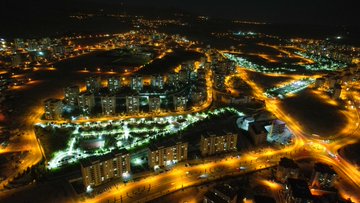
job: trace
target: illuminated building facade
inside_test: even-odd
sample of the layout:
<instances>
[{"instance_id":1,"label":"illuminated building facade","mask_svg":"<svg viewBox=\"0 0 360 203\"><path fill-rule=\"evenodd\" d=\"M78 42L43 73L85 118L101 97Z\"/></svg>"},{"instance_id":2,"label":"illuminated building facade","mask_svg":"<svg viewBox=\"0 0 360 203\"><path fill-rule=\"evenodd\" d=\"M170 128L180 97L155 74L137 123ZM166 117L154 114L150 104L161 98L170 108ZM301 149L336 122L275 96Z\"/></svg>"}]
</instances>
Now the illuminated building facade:
<instances>
[{"instance_id":1,"label":"illuminated building facade","mask_svg":"<svg viewBox=\"0 0 360 203\"><path fill-rule=\"evenodd\" d=\"M116 178L120 178L124 176L124 174L130 174L130 154L125 150L116 150L112 152L101 156L91 157L80 161L82 177L85 188L98 186L111 180Z\"/></svg>"},{"instance_id":2,"label":"illuminated building facade","mask_svg":"<svg viewBox=\"0 0 360 203\"><path fill-rule=\"evenodd\" d=\"M126 99L126 105L127 113L132 114L139 113L139 109L140 105L139 96L127 96Z\"/></svg>"},{"instance_id":3,"label":"illuminated building facade","mask_svg":"<svg viewBox=\"0 0 360 203\"><path fill-rule=\"evenodd\" d=\"M336 172L328 165L321 163L317 163L314 165L314 169L312 175L310 185L314 188L324 189L333 187L334 185L335 179L336 181L337 176Z\"/></svg>"},{"instance_id":4,"label":"illuminated building facade","mask_svg":"<svg viewBox=\"0 0 360 203\"><path fill-rule=\"evenodd\" d=\"M212 133L208 133L204 135L201 136L200 145L201 156L206 156L232 151L236 151L237 149L237 144L238 136L237 134L229 133L224 132L222 135L217 135Z\"/></svg>"},{"instance_id":5,"label":"illuminated building facade","mask_svg":"<svg viewBox=\"0 0 360 203\"><path fill-rule=\"evenodd\" d=\"M174 110L177 111L185 111L187 106L187 98L184 96L174 96L173 98Z\"/></svg>"},{"instance_id":6,"label":"illuminated building facade","mask_svg":"<svg viewBox=\"0 0 360 203\"><path fill-rule=\"evenodd\" d=\"M83 114L89 115L94 107L95 105L95 98L93 93L81 93L78 98L78 105Z\"/></svg>"},{"instance_id":7,"label":"illuminated building facade","mask_svg":"<svg viewBox=\"0 0 360 203\"><path fill-rule=\"evenodd\" d=\"M114 96L103 96L101 97L101 101L102 111L103 115L114 115L116 112L116 97Z\"/></svg>"},{"instance_id":8,"label":"illuminated building facade","mask_svg":"<svg viewBox=\"0 0 360 203\"><path fill-rule=\"evenodd\" d=\"M99 90L101 86L101 78L99 77L91 77L86 79L86 90L89 92L93 93L97 93Z\"/></svg>"},{"instance_id":9,"label":"illuminated building facade","mask_svg":"<svg viewBox=\"0 0 360 203\"><path fill-rule=\"evenodd\" d=\"M108 88L110 92L114 93L118 92L121 88L121 83L120 78L114 77L110 77L112 78L108 78Z\"/></svg>"},{"instance_id":10,"label":"illuminated building facade","mask_svg":"<svg viewBox=\"0 0 360 203\"><path fill-rule=\"evenodd\" d=\"M149 112L160 112L161 110L161 102L160 97L149 97Z\"/></svg>"},{"instance_id":11,"label":"illuminated building facade","mask_svg":"<svg viewBox=\"0 0 360 203\"><path fill-rule=\"evenodd\" d=\"M130 80L130 88L133 90L137 91L141 91L143 88L143 78L140 76L133 76L135 77L131 77Z\"/></svg>"},{"instance_id":12,"label":"illuminated building facade","mask_svg":"<svg viewBox=\"0 0 360 203\"><path fill-rule=\"evenodd\" d=\"M80 89L79 86L75 85L76 86L72 86L64 88L64 93L65 99L64 97L65 102L69 105L74 106L78 104L78 98L80 93Z\"/></svg>"},{"instance_id":13,"label":"illuminated building facade","mask_svg":"<svg viewBox=\"0 0 360 203\"><path fill-rule=\"evenodd\" d=\"M50 120L54 120L61 119L62 115L63 108L63 104L61 100L57 99L49 99L44 102L45 106L45 118Z\"/></svg>"},{"instance_id":14,"label":"illuminated building facade","mask_svg":"<svg viewBox=\"0 0 360 203\"><path fill-rule=\"evenodd\" d=\"M166 142L161 143L153 144L149 147L148 161L150 168L154 168L155 169L158 167L166 166L185 160L187 160L188 152L188 143L179 142L175 142L171 140Z\"/></svg>"},{"instance_id":15,"label":"illuminated building facade","mask_svg":"<svg viewBox=\"0 0 360 203\"><path fill-rule=\"evenodd\" d=\"M151 77L151 84L152 88L159 89L163 89L164 87L164 77L160 75L154 75L152 76Z\"/></svg>"}]
</instances>

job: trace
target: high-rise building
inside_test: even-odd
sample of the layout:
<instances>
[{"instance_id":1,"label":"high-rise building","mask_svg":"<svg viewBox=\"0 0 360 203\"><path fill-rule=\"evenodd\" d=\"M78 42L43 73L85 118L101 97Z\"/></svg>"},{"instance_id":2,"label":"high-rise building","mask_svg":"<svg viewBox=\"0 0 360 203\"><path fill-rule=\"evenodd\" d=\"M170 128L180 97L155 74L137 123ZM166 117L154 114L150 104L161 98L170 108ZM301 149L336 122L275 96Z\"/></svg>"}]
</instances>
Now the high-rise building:
<instances>
[{"instance_id":1,"label":"high-rise building","mask_svg":"<svg viewBox=\"0 0 360 203\"><path fill-rule=\"evenodd\" d=\"M187 106L187 98L184 96L173 96L173 100L174 108L175 111L185 111Z\"/></svg>"},{"instance_id":2,"label":"high-rise building","mask_svg":"<svg viewBox=\"0 0 360 203\"><path fill-rule=\"evenodd\" d=\"M208 133L204 135L201 135L200 148L200 149L202 156L206 156L224 152L235 151L237 150L237 138L238 138L237 134L229 133L224 132L222 135L217 135L212 133Z\"/></svg>"},{"instance_id":3,"label":"high-rise building","mask_svg":"<svg viewBox=\"0 0 360 203\"><path fill-rule=\"evenodd\" d=\"M89 92L93 93L97 93L99 90L101 86L101 78L99 77L90 77L86 79L86 90Z\"/></svg>"},{"instance_id":4,"label":"high-rise building","mask_svg":"<svg viewBox=\"0 0 360 203\"><path fill-rule=\"evenodd\" d=\"M87 93L81 93L78 98L78 105L83 114L89 115L90 114L92 110L95 105L95 98L93 93L85 92Z\"/></svg>"},{"instance_id":5,"label":"high-rise building","mask_svg":"<svg viewBox=\"0 0 360 203\"><path fill-rule=\"evenodd\" d=\"M313 188L324 189L333 187L337 176L336 172L331 168L331 166L321 163L316 163L314 166L314 168L310 182Z\"/></svg>"},{"instance_id":6,"label":"high-rise building","mask_svg":"<svg viewBox=\"0 0 360 203\"><path fill-rule=\"evenodd\" d=\"M274 121L273 119L270 129L269 136L272 137L273 135L277 135L281 134L285 131L286 125L286 123L280 120L276 119Z\"/></svg>"},{"instance_id":7,"label":"high-rise building","mask_svg":"<svg viewBox=\"0 0 360 203\"><path fill-rule=\"evenodd\" d=\"M149 112L158 112L162 109L160 109L161 103L160 97L149 97Z\"/></svg>"},{"instance_id":8,"label":"high-rise building","mask_svg":"<svg viewBox=\"0 0 360 203\"><path fill-rule=\"evenodd\" d=\"M164 77L161 75L154 75L152 76L151 77L151 84L152 88L159 89L163 89L164 87Z\"/></svg>"},{"instance_id":9,"label":"high-rise building","mask_svg":"<svg viewBox=\"0 0 360 203\"><path fill-rule=\"evenodd\" d=\"M100 156L90 157L80 161L82 177L85 188L98 186L109 181L113 179L119 178L123 178L130 173L130 154L125 150L115 150L108 154Z\"/></svg>"},{"instance_id":10,"label":"high-rise building","mask_svg":"<svg viewBox=\"0 0 360 203\"><path fill-rule=\"evenodd\" d=\"M166 166L185 160L187 160L188 150L188 143L178 142L176 142L171 140L166 142L153 144L149 147L148 162L150 167L156 169L157 167Z\"/></svg>"},{"instance_id":11,"label":"high-rise building","mask_svg":"<svg viewBox=\"0 0 360 203\"><path fill-rule=\"evenodd\" d=\"M126 99L126 103L127 113L132 114L139 113L139 109L140 105L139 96L127 96Z\"/></svg>"},{"instance_id":12,"label":"high-rise building","mask_svg":"<svg viewBox=\"0 0 360 203\"><path fill-rule=\"evenodd\" d=\"M102 111L103 115L114 115L116 112L116 97L114 96L103 96L101 97L101 101Z\"/></svg>"},{"instance_id":13,"label":"high-rise building","mask_svg":"<svg viewBox=\"0 0 360 203\"><path fill-rule=\"evenodd\" d=\"M298 203L312 203L313 201L313 197L306 181L300 179L296 179L288 178L287 180L285 194L285 202Z\"/></svg>"},{"instance_id":14,"label":"high-rise building","mask_svg":"<svg viewBox=\"0 0 360 203\"><path fill-rule=\"evenodd\" d=\"M289 159L285 157L283 157L282 159L281 157L279 164L277 168L276 175L276 179L281 182L284 183L285 183L288 178L298 178L300 173L300 169L298 165L291 159Z\"/></svg>"},{"instance_id":15,"label":"high-rise building","mask_svg":"<svg viewBox=\"0 0 360 203\"><path fill-rule=\"evenodd\" d=\"M61 100L57 99L48 99L44 102L45 106L45 118L50 120L54 120L61 119L62 115L63 108L63 104Z\"/></svg>"},{"instance_id":16,"label":"high-rise building","mask_svg":"<svg viewBox=\"0 0 360 203\"><path fill-rule=\"evenodd\" d=\"M120 78L116 77L110 77L112 78L108 78L108 88L110 92L115 93L119 91L121 87L121 83Z\"/></svg>"},{"instance_id":17,"label":"high-rise building","mask_svg":"<svg viewBox=\"0 0 360 203\"><path fill-rule=\"evenodd\" d=\"M72 86L64 88L64 94L65 98L64 99L67 104L74 106L78 104L78 97L80 93L80 89L79 86L75 85L76 86Z\"/></svg>"},{"instance_id":18,"label":"high-rise building","mask_svg":"<svg viewBox=\"0 0 360 203\"><path fill-rule=\"evenodd\" d=\"M141 91L143 88L143 78L140 76L133 76L135 77L131 77L130 80L130 88L133 90L137 91Z\"/></svg>"},{"instance_id":19,"label":"high-rise building","mask_svg":"<svg viewBox=\"0 0 360 203\"><path fill-rule=\"evenodd\" d=\"M267 142L267 132L263 125L257 122L253 122L249 124L248 130L250 137L255 145L259 145L263 144Z\"/></svg>"}]
</instances>

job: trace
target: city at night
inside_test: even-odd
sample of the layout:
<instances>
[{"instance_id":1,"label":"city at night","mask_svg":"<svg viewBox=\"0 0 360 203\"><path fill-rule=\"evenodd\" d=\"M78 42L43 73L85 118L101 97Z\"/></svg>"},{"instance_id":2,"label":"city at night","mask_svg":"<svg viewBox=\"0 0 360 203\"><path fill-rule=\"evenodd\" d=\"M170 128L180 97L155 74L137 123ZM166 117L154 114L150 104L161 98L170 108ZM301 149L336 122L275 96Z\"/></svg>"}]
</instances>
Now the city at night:
<instances>
[{"instance_id":1,"label":"city at night","mask_svg":"<svg viewBox=\"0 0 360 203\"><path fill-rule=\"evenodd\" d=\"M360 14L356 1L348 0L344 1L226 0L220 1L190 0L53 0L2 0L0 16L0 202L9 203L279 203L360 203Z\"/></svg>"}]
</instances>

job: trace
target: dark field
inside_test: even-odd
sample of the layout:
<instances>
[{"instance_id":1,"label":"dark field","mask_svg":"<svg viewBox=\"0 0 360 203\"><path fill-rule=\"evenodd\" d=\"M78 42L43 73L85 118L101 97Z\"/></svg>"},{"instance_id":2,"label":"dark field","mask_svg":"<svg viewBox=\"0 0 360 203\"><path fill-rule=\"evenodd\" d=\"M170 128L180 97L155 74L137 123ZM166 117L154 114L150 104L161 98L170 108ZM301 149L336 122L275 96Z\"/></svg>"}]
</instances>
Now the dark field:
<instances>
[{"instance_id":1,"label":"dark field","mask_svg":"<svg viewBox=\"0 0 360 203\"><path fill-rule=\"evenodd\" d=\"M191 51L187 51L180 49L178 49L173 52L165 56L164 58L160 59L156 59L151 63L147 65L137 73L140 74L147 75L156 74L163 74L170 71L177 66L187 61L193 60L197 60L203 55L199 53Z\"/></svg>"},{"instance_id":2,"label":"dark field","mask_svg":"<svg viewBox=\"0 0 360 203\"><path fill-rule=\"evenodd\" d=\"M360 142L357 142L357 143L350 145L347 146L339 150L339 152L342 156L343 157L351 162L352 162L357 165L359 165L360 163L360 156L359 158L360 150Z\"/></svg>"},{"instance_id":3,"label":"dark field","mask_svg":"<svg viewBox=\"0 0 360 203\"><path fill-rule=\"evenodd\" d=\"M272 76L266 75L259 73L251 71L247 71L251 79L257 83L260 87L266 90L267 89L274 87L278 84L283 82L291 80L292 78L288 76Z\"/></svg>"},{"instance_id":4,"label":"dark field","mask_svg":"<svg viewBox=\"0 0 360 203\"><path fill-rule=\"evenodd\" d=\"M317 134L324 137L329 137L336 134L344 128L346 124L346 119L344 115L340 112L338 107L325 103L322 101L308 90L305 90L298 95L282 100L281 107L303 127L308 133L312 133Z\"/></svg>"}]
</instances>

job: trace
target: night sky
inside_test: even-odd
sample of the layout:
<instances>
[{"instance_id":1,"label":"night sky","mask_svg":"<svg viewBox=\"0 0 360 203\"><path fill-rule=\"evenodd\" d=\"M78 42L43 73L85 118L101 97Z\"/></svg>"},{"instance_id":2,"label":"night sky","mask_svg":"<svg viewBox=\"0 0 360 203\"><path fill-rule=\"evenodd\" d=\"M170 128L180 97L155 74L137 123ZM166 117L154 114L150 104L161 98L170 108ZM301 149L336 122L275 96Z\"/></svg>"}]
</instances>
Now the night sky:
<instances>
[{"instance_id":1,"label":"night sky","mask_svg":"<svg viewBox=\"0 0 360 203\"><path fill-rule=\"evenodd\" d=\"M360 20L359 10L355 3L357 1L341 0L303 0L299 1L293 0L220 0L216 1L196 0L155 0L151 1L147 0L125 0L125 2L141 5L151 5L159 7L168 7L181 8L196 13L201 13L225 18L233 17L243 19L264 21L271 22L290 23L338 25L360 25Z\"/></svg>"},{"instance_id":2,"label":"night sky","mask_svg":"<svg viewBox=\"0 0 360 203\"><path fill-rule=\"evenodd\" d=\"M36 34L45 35L48 33L63 34L69 32L75 31L78 26L75 22L69 22L69 16L81 12L98 12L101 8L106 13L120 13L125 11L130 14L160 16L164 17L175 12L187 12L194 15L206 15L218 18L234 18L240 20L255 21L285 24L338 25L346 25L355 26L357 31L360 26L360 12L354 0L304 0L300 1L286 0L223 0L219 1L205 0L1 0L0 13L0 37L31 36ZM101 30L95 30L99 32L106 32L105 26L100 26L104 23L113 28L116 23L104 22L99 23L93 22L87 24L83 30L91 30L90 26L105 27Z\"/></svg>"},{"instance_id":3,"label":"night sky","mask_svg":"<svg viewBox=\"0 0 360 203\"><path fill-rule=\"evenodd\" d=\"M288 0L223 0L216 1L210 0L50 0L1 0L1 15L10 16L12 15L29 17L43 13L47 15L57 15L62 12L66 12L73 9L87 9L87 7L101 7L101 5L112 4L116 7L121 7L122 1L126 5L136 5L163 8L173 8L182 9L190 12L196 14L210 15L218 17L231 18L238 18L246 20L254 20L270 22L291 23L316 24L349 25L360 25L360 13L355 0L304 0L300 1Z\"/></svg>"}]
</instances>

